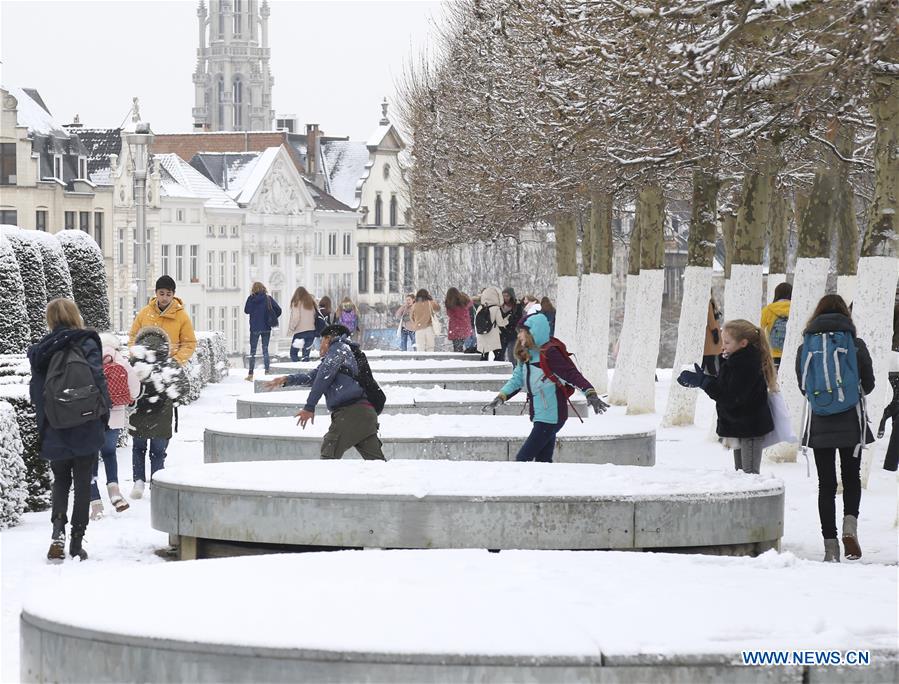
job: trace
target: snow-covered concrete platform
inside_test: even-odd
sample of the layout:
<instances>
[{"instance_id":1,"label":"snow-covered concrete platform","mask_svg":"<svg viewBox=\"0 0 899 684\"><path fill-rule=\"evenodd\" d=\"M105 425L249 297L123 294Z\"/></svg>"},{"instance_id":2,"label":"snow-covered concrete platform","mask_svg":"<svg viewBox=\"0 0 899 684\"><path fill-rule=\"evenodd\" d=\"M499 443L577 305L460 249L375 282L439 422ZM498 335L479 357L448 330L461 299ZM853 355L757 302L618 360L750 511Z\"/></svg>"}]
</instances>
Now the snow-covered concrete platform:
<instances>
[{"instance_id":1,"label":"snow-covered concrete platform","mask_svg":"<svg viewBox=\"0 0 899 684\"><path fill-rule=\"evenodd\" d=\"M236 554L227 544L274 545L281 547L384 548L588 549L685 550L732 554L756 554L776 547L783 532L784 492L782 481L769 476L746 476L739 473L573 464L392 461L388 462L273 461L177 467L158 472L152 485L152 527L181 537L182 558Z\"/></svg>"},{"instance_id":2,"label":"snow-covered concrete platform","mask_svg":"<svg viewBox=\"0 0 899 684\"><path fill-rule=\"evenodd\" d=\"M463 414L476 414L496 396L496 392L411 388L390 385L383 388L387 399L384 409L385 414L409 413L454 415ZM294 416L304 405L308 396L308 389L293 390L270 393L257 393L237 398L236 413L238 419ZM490 412L494 415L521 415L526 412L525 395L520 393ZM576 393L571 400L580 416L585 417L589 409L582 393ZM321 401L316 408L318 413L327 414L326 406ZM569 410L569 416L575 418L574 413Z\"/></svg>"},{"instance_id":3,"label":"snow-covered concrete platform","mask_svg":"<svg viewBox=\"0 0 899 684\"><path fill-rule=\"evenodd\" d=\"M444 352L440 351L430 352L420 352L416 351L408 352L404 352L397 349L372 349L363 351L370 360L386 361L391 360L406 361L410 360L429 361L463 360L464 361L474 362L479 360L479 354L468 354L460 352ZM313 350L309 356L316 361L319 357L318 350Z\"/></svg>"},{"instance_id":4,"label":"snow-covered concrete platform","mask_svg":"<svg viewBox=\"0 0 899 684\"><path fill-rule=\"evenodd\" d=\"M386 459L432 459L479 461L512 461L532 428L528 416L436 415L383 415L379 416L380 434ZM289 417L236 420L207 427L204 433L204 462L209 463L226 462L319 459L322 438L329 426L329 418L322 416L302 429ZM614 420L602 415L589 415L584 423L570 419L559 433L554 460L558 462L653 466L655 461L655 432L653 416L621 416ZM360 458L354 449L344 457Z\"/></svg>"},{"instance_id":5,"label":"snow-covered concrete platform","mask_svg":"<svg viewBox=\"0 0 899 684\"><path fill-rule=\"evenodd\" d=\"M495 396L507 380L507 375L471 372L467 373L438 373L377 373L375 378L382 387L392 386L426 388L434 388L469 391L491 391ZM267 381L280 376L272 375L265 375L254 378L254 391L258 393L265 391L262 385ZM272 391L293 391L296 387L278 388Z\"/></svg>"},{"instance_id":6,"label":"snow-covered concrete platform","mask_svg":"<svg viewBox=\"0 0 899 684\"><path fill-rule=\"evenodd\" d=\"M640 682L895 682L899 676L896 627L897 585L895 567L819 563L770 552L756 559L616 552L454 551L431 550L287 554L164 564L88 573L63 573L25 600L21 618L21 681L281 682L286 681L345 682ZM742 664L741 651L867 650L871 664L853 667L807 666L755 667ZM132 596L136 587L159 590L135 611L98 609L98 596Z\"/></svg>"},{"instance_id":7,"label":"snow-covered concrete platform","mask_svg":"<svg viewBox=\"0 0 899 684\"><path fill-rule=\"evenodd\" d=\"M470 358L466 360L416 360L383 360L376 358L370 359L369 365L376 378L386 374L414 374L418 375L431 373L444 375L469 374L486 374L510 377L513 369L512 364L506 362L482 361ZM318 361L300 362L274 363L270 366L269 375L281 375L314 370L318 365Z\"/></svg>"}]
</instances>

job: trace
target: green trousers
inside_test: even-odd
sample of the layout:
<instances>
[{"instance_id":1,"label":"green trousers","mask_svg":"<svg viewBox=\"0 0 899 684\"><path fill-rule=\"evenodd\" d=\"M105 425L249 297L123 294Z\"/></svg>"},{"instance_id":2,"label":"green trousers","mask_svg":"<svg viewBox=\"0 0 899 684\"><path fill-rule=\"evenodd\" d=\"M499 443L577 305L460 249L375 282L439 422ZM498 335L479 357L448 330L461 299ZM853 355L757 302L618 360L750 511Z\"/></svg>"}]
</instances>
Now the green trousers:
<instances>
[{"instance_id":1,"label":"green trousers","mask_svg":"<svg viewBox=\"0 0 899 684\"><path fill-rule=\"evenodd\" d=\"M369 404L359 403L333 410L330 426L322 441L321 459L340 459L347 450L354 447L365 460L386 460L382 451L382 443L378 437L378 417L375 411Z\"/></svg>"}]
</instances>

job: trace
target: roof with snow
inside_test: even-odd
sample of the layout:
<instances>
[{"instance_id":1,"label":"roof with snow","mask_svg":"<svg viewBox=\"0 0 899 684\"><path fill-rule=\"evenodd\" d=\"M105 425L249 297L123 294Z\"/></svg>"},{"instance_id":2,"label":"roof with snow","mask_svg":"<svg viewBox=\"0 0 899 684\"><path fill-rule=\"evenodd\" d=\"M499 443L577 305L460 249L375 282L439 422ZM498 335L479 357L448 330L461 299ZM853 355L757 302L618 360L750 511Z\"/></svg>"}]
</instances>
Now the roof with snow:
<instances>
[{"instance_id":1,"label":"roof with snow","mask_svg":"<svg viewBox=\"0 0 899 684\"><path fill-rule=\"evenodd\" d=\"M6 91L17 100L17 125L26 127L31 134L64 138L69 138L69 132L53 118L39 94L35 89L12 86L0 85L2 89Z\"/></svg>"},{"instance_id":2,"label":"roof with snow","mask_svg":"<svg viewBox=\"0 0 899 684\"><path fill-rule=\"evenodd\" d=\"M372 164L368 147L366 143L350 141L335 141L322 143L323 172L328 180L328 187L331 194L344 204L354 209L358 209L361 202L361 187L364 180L368 178Z\"/></svg>"},{"instance_id":3,"label":"roof with snow","mask_svg":"<svg viewBox=\"0 0 899 684\"><path fill-rule=\"evenodd\" d=\"M154 156L160 165L161 185L161 190L164 195L173 198L198 199L204 200L204 206L208 208L225 209L235 209L239 207L224 190L201 173L187 162L174 153L168 153Z\"/></svg>"},{"instance_id":4,"label":"roof with snow","mask_svg":"<svg viewBox=\"0 0 899 684\"><path fill-rule=\"evenodd\" d=\"M71 130L82 142L87 150L88 171L89 179L97 185L111 185L110 174L110 161L109 156L113 154L120 155L122 143L120 128L102 129L76 128Z\"/></svg>"}]
</instances>

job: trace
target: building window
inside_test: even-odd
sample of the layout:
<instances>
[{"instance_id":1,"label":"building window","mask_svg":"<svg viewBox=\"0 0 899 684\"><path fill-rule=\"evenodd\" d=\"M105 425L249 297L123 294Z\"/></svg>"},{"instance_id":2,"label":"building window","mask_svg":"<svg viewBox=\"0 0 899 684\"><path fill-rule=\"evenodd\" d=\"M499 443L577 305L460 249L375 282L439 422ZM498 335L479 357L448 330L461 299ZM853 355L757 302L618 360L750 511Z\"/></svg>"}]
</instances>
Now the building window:
<instances>
[{"instance_id":1,"label":"building window","mask_svg":"<svg viewBox=\"0 0 899 684\"><path fill-rule=\"evenodd\" d=\"M275 252L274 252L270 254L270 265L273 267L278 267L279 265L279 253Z\"/></svg>"},{"instance_id":2,"label":"building window","mask_svg":"<svg viewBox=\"0 0 899 684\"><path fill-rule=\"evenodd\" d=\"M385 180L389 178L391 169L389 164L385 163L383 167L383 177Z\"/></svg>"},{"instance_id":3,"label":"building window","mask_svg":"<svg viewBox=\"0 0 899 684\"><path fill-rule=\"evenodd\" d=\"M231 351L239 351L239 311L238 307L232 307Z\"/></svg>"},{"instance_id":4,"label":"building window","mask_svg":"<svg viewBox=\"0 0 899 684\"><path fill-rule=\"evenodd\" d=\"M352 256L352 234L349 232L345 232L343 235L343 256Z\"/></svg>"},{"instance_id":5,"label":"building window","mask_svg":"<svg viewBox=\"0 0 899 684\"><path fill-rule=\"evenodd\" d=\"M175 245L175 278L176 282L182 282L184 277L184 245Z\"/></svg>"},{"instance_id":6,"label":"building window","mask_svg":"<svg viewBox=\"0 0 899 684\"><path fill-rule=\"evenodd\" d=\"M103 227L104 229L103 221L104 213L94 211L94 236L96 243L102 247L103 241Z\"/></svg>"},{"instance_id":7,"label":"building window","mask_svg":"<svg viewBox=\"0 0 899 684\"><path fill-rule=\"evenodd\" d=\"M412 291L415 287L414 282L415 278L414 269L414 250L408 246L404 246L404 281L403 286L406 292Z\"/></svg>"},{"instance_id":8,"label":"building window","mask_svg":"<svg viewBox=\"0 0 899 684\"><path fill-rule=\"evenodd\" d=\"M215 308L213 307L207 307L207 330L214 331Z\"/></svg>"},{"instance_id":9,"label":"building window","mask_svg":"<svg viewBox=\"0 0 899 684\"><path fill-rule=\"evenodd\" d=\"M199 326L199 322L200 308L198 304L191 304L190 309L190 314L192 325Z\"/></svg>"},{"instance_id":10,"label":"building window","mask_svg":"<svg viewBox=\"0 0 899 684\"><path fill-rule=\"evenodd\" d=\"M78 178L86 180L88 179L87 164L87 158L83 156L78 156Z\"/></svg>"},{"instance_id":11,"label":"building window","mask_svg":"<svg viewBox=\"0 0 899 684\"><path fill-rule=\"evenodd\" d=\"M367 245L363 245L358 251L358 293L368 293L368 252Z\"/></svg>"},{"instance_id":12,"label":"building window","mask_svg":"<svg viewBox=\"0 0 899 684\"><path fill-rule=\"evenodd\" d=\"M239 226L237 225L232 225L231 228L231 238L235 238L239 237Z\"/></svg>"},{"instance_id":13,"label":"building window","mask_svg":"<svg viewBox=\"0 0 899 684\"><path fill-rule=\"evenodd\" d=\"M298 252L295 252L295 266L297 267L301 267L302 265L302 255L300 251L296 251Z\"/></svg>"},{"instance_id":14,"label":"building window","mask_svg":"<svg viewBox=\"0 0 899 684\"><path fill-rule=\"evenodd\" d=\"M219 237L226 237L227 235L227 226L223 225L219 225Z\"/></svg>"},{"instance_id":15,"label":"building window","mask_svg":"<svg viewBox=\"0 0 899 684\"><path fill-rule=\"evenodd\" d=\"M378 226L382 226L382 198L379 192L376 197L375 204L375 218L374 225Z\"/></svg>"},{"instance_id":16,"label":"building window","mask_svg":"<svg viewBox=\"0 0 899 684\"><path fill-rule=\"evenodd\" d=\"M0 185L16 185L17 181L16 160L16 143L0 143Z\"/></svg>"},{"instance_id":17,"label":"building window","mask_svg":"<svg viewBox=\"0 0 899 684\"><path fill-rule=\"evenodd\" d=\"M335 231L328 234L328 256L336 256L338 251L338 235Z\"/></svg>"},{"instance_id":18,"label":"building window","mask_svg":"<svg viewBox=\"0 0 899 684\"><path fill-rule=\"evenodd\" d=\"M242 129L242 82L240 78L236 77L233 84L234 116L234 128L237 130ZM235 22L239 22L239 15L235 13Z\"/></svg>"},{"instance_id":19,"label":"building window","mask_svg":"<svg viewBox=\"0 0 899 684\"><path fill-rule=\"evenodd\" d=\"M17 220L17 210L5 210L0 210L0 223L4 224L13 225L18 225Z\"/></svg>"},{"instance_id":20,"label":"building window","mask_svg":"<svg viewBox=\"0 0 899 684\"><path fill-rule=\"evenodd\" d=\"M256 256L255 252L250 252L249 257L249 263L251 267L255 267L256 265Z\"/></svg>"},{"instance_id":21,"label":"building window","mask_svg":"<svg viewBox=\"0 0 899 684\"><path fill-rule=\"evenodd\" d=\"M226 286L226 280L225 276L226 266L226 260L227 252L223 250L219 252L219 267L218 280L219 288L224 289Z\"/></svg>"},{"instance_id":22,"label":"building window","mask_svg":"<svg viewBox=\"0 0 899 684\"><path fill-rule=\"evenodd\" d=\"M54 155L54 178L61 180L63 180L63 176L62 155Z\"/></svg>"},{"instance_id":23,"label":"building window","mask_svg":"<svg viewBox=\"0 0 899 684\"><path fill-rule=\"evenodd\" d=\"M163 273L166 274L170 272L170 245L165 244L161 246L161 268Z\"/></svg>"},{"instance_id":24,"label":"building window","mask_svg":"<svg viewBox=\"0 0 899 684\"><path fill-rule=\"evenodd\" d=\"M48 213L47 210L36 210L36 220L35 225L36 229L42 231L47 232L47 217Z\"/></svg>"},{"instance_id":25,"label":"building window","mask_svg":"<svg viewBox=\"0 0 899 684\"><path fill-rule=\"evenodd\" d=\"M234 0L233 15L233 32L235 37L240 37L242 29L241 0Z\"/></svg>"},{"instance_id":26,"label":"building window","mask_svg":"<svg viewBox=\"0 0 899 684\"><path fill-rule=\"evenodd\" d=\"M342 296L352 296L352 273L343 273L343 285Z\"/></svg>"},{"instance_id":27,"label":"building window","mask_svg":"<svg viewBox=\"0 0 899 684\"><path fill-rule=\"evenodd\" d=\"M239 286L239 261L240 255L239 251L231 251L231 287L237 289Z\"/></svg>"},{"instance_id":28,"label":"building window","mask_svg":"<svg viewBox=\"0 0 899 684\"><path fill-rule=\"evenodd\" d=\"M64 226L66 230L75 230L75 222L76 212L72 211L64 211Z\"/></svg>"},{"instance_id":29,"label":"building window","mask_svg":"<svg viewBox=\"0 0 899 684\"><path fill-rule=\"evenodd\" d=\"M207 236L210 237L215 237L215 229L214 225L208 223L207 228Z\"/></svg>"},{"instance_id":30,"label":"building window","mask_svg":"<svg viewBox=\"0 0 899 684\"><path fill-rule=\"evenodd\" d=\"M125 306L123 297L118 297L118 330L121 331L125 330L124 317L125 312L124 309Z\"/></svg>"},{"instance_id":31,"label":"building window","mask_svg":"<svg viewBox=\"0 0 899 684\"><path fill-rule=\"evenodd\" d=\"M337 296L339 287L339 274L335 273L328 274L328 288L329 292Z\"/></svg>"},{"instance_id":32,"label":"building window","mask_svg":"<svg viewBox=\"0 0 899 684\"><path fill-rule=\"evenodd\" d=\"M177 209L175 213L176 213L176 222L184 222L184 218L185 214L183 209Z\"/></svg>"},{"instance_id":33,"label":"building window","mask_svg":"<svg viewBox=\"0 0 899 684\"><path fill-rule=\"evenodd\" d=\"M190 254L190 279L193 284L199 282L199 245L194 244L189 246Z\"/></svg>"},{"instance_id":34,"label":"building window","mask_svg":"<svg viewBox=\"0 0 899 684\"><path fill-rule=\"evenodd\" d=\"M207 279L206 283L208 288L214 287L214 275L215 251L207 251Z\"/></svg>"},{"instance_id":35,"label":"building window","mask_svg":"<svg viewBox=\"0 0 899 684\"><path fill-rule=\"evenodd\" d=\"M79 212L79 228L82 232L89 233L90 231L90 212L81 211L83 212Z\"/></svg>"},{"instance_id":36,"label":"building window","mask_svg":"<svg viewBox=\"0 0 899 684\"><path fill-rule=\"evenodd\" d=\"M125 252L126 248L125 243L125 228L118 228L117 253L117 261L118 265L123 266L125 263Z\"/></svg>"},{"instance_id":37,"label":"building window","mask_svg":"<svg viewBox=\"0 0 899 684\"><path fill-rule=\"evenodd\" d=\"M397 198L395 194L391 196L390 204L389 215L390 226L396 226L398 222L398 207Z\"/></svg>"},{"instance_id":38,"label":"building window","mask_svg":"<svg viewBox=\"0 0 899 684\"><path fill-rule=\"evenodd\" d=\"M223 335L226 331L227 319L227 307L219 307L219 330Z\"/></svg>"},{"instance_id":39,"label":"building window","mask_svg":"<svg viewBox=\"0 0 899 684\"><path fill-rule=\"evenodd\" d=\"M314 288L316 297L320 298L326 294L329 294L324 292L323 278L323 274L318 273L314 275Z\"/></svg>"},{"instance_id":40,"label":"building window","mask_svg":"<svg viewBox=\"0 0 899 684\"><path fill-rule=\"evenodd\" d=\"M217 84L217 115L218 113L217 123L221 130L224 128L225 95L224 86L224 78L220 74ZM224 36L224 26L223 13L220 13L220 35Z\"/></svg>"},{"instance_id":41,"label":"building window","mask_svg":"<svg viewBox=\"0 0 899 684\"><path fill-rule=\"evenodd\" d=\"M314 235L314 256L322 256L322 249L323 237L321 232L316 232Z\"/></svg>"},{"instance_id":42,"label":"building window","mask_svg":"<svg viewBox=\"0 0 899 684\"><path fill-rule=\"evenodd\" d=\"M389 292L394 293L399 292L399 246L388 246L389 254L389 275L388 282Z\"/></svg>"},{"instance_id":43,"label":"building window","mask_svg":"<svg viewBox=\"0 0 899 684\"><path fill-rule=\"evenodd\" d=\"M385 279L384 278L384 249L382 245L374 245L374 262L373 266L374 276L374 292L377 293L384 292Z\"/></svg>"}]
</instances>

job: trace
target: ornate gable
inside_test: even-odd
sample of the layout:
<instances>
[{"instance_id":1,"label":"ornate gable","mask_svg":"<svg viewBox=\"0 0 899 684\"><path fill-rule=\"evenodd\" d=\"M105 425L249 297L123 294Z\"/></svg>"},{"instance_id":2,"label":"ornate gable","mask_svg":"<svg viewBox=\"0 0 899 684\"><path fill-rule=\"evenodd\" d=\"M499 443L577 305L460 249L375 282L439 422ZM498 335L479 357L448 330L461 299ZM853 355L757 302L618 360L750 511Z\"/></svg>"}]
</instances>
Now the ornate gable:
<instances>
[{"instance_id":1,"label":"ornate gable","mask_svg":"<svg viewBox=\"0 0 899 684\"><path fill-rule=\"evenodd\" d=\"M301 214L308 209L314 209L314 200L307 190L292 161L288 159L282 148L271 163L248 205L251 211L264 214L273 214L296 215Z\"/></svg>"}]
</instances>

